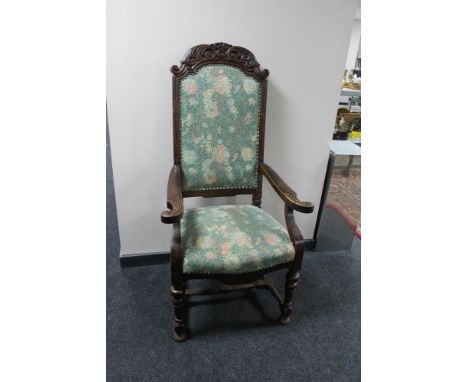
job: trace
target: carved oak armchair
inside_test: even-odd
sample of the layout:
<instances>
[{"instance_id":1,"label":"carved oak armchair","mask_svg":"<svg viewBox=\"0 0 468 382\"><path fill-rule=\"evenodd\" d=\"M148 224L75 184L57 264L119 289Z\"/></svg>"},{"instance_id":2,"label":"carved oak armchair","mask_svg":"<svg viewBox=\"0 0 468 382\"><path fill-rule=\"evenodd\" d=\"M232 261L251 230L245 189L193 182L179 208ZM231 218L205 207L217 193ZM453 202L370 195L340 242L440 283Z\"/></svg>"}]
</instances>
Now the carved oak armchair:
<instances>
[{"instance_id":1,"label":"carved oak armchair","mask_svg":"<svg viewBox=\"0 0 468 382\"><path fill-rule=\"evenodd\" d=\"M167 203L169 210L161 213L161 222L174 225L171 249L171 295L175 312L175 341L183 341L187 338L186 305L187 299L195 295L222 293L250 288L268 289L279 303L281 313L279 321L284 324L289 323L292 310L292 295L298 283L304 248L303 238L294 220L293 211L311 213L314 205L299 200L294 192L273 169L263 162L268 69L262 70L254 55L247 49L222 43L199 45L188 50L179 67L172 65L173 81L173 125L174 165L169 176L167 192ZM285 204L286 230L269 214L260 209L263 177L265 177ZM210 197L231 196L239 194L252 194L252 205L235 205L213 206L184 210L184 198L197 196ZM284 299L264 277L265 273L287 268ZM213 278L224 283L220 289L191 290L186 288L189 279Z\"/></svg>"}]
</instances>

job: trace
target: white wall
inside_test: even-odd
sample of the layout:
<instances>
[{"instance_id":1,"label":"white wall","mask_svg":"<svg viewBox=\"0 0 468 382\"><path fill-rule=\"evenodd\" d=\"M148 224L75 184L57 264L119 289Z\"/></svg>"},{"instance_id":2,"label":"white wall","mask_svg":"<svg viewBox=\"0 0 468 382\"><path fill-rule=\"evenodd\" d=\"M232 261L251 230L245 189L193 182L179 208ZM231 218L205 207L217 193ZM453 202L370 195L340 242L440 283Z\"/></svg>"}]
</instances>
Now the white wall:
<instances>
[{"instance_id":1,"label":"white wall","mask_svg":"<svg viewBox=\"0 0 468 382\"><path fill-rule=\"evenodd\" d=\"M354 19L352 31L350 40L349 45L345 69L354 69L355 67L356 60L360 46L361 36L361 19Z\"/></svg>"},{"instance_id":2,"label":"white wall","mask_svg":"<svg viewBox=\"0 0 468 382\"><path fill-rule=\"evenodd\" d=\"M313 201L318 208L338 100L341 80L354 17L355 0L298 0L287 2L280 0L241 0L233 1L197 0L160 1L150 0L113 0L108 2L107 99L111 149L122 254L165 251L169 249L172 227L161 223L159 214L165 207L166 183L172 163L172 85L169 67L178 63L187 49L196 44L222 42L243 46L253 51L262 66L270 70L267 110L265 162L271 165L298 193L301 198ZM262 207L284 224L283 205L265 181ZM316 215L295 214L305 238L312 238ZM227 200L213 200L189 199L185 206L201 204L251 201L243 196Z\"/></svg>"}]
</instances>

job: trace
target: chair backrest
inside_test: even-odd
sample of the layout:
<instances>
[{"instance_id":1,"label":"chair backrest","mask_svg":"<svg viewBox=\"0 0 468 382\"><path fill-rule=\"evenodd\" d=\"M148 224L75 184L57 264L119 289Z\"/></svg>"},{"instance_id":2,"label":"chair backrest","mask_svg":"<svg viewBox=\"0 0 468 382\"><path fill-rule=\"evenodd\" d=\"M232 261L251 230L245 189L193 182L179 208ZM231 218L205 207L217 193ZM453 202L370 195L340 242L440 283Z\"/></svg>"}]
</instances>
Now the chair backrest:
<instances>
[{"instance_id":1,"label":"chair backrest","mask_svg":"<svg viewBox=\"0 0 468 382\"><path fill-rule=\"evenodd\" d=\"M247 49L223 43L208 44L194 46L186 54L179 67L175 65L170 68L173 75L174 156L174 163L180 165L182 177L182 189L184 196L222 196L240 194L253 194L254 204L259 204L261 197L261 178L258 167L263 161L265 113L268 69L262 70L254 55Z\"/></svg>"}]
</instances>

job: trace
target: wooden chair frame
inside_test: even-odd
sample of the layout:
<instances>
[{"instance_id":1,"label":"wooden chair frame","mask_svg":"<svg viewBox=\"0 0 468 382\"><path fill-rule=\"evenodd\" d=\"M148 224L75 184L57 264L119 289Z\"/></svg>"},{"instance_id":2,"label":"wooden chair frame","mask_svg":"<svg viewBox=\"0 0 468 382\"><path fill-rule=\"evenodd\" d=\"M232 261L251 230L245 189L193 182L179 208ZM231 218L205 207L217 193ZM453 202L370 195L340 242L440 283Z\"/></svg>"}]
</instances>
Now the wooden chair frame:
<instances>
[{"instance_id":1,"label":"wooden chair frame","mask_svg":"<svg viewBox=\"0 0 468 382\"><path fill-rule=\"evenodd\" d=\"M289 323L292 310L292 297L298 283L304 249L304 239L294 219L294 211L312 214L314 206L309 202L300 201L295 193L272 168L263 162L267 81L269 73L267 69L260 70L260 65L253 54L248 49L223 43L197 45L188 51L179 66L175 65L170 68L173 75L173 136L174 164L169 176L167 191L167 206L169 210L161 213L161 222L173 225L173 234L171 248L171 294L175 315L174 339L179 342L187 339L187 328L186 317L187 299L193 296L231 292L251 288L268 289L279 303L281 314L279 320L283 325ZM181 179L179 97L180 82L184 77L197 71L204 65L224 64L236 67L261 83L261 105L260 114L257 186L251 189L239 188L196 191L181 191ZM295 250L295 257L293 261L251 273L237 274L184 274L182 269L184 257L181 237L180 222L184 212L184 198L197 196L208 197L233 196L240 194L252 194L252 204L260 208L262 195L262 180L264 176L285 204L284 209L286 226ZM271 283L264 278L265 274L280 269L287 269L285 287L285 295L283 299ZM185 288L189 279L215 279L223 283L223 287L216 289L192 290Z\"/></svg>"}]
</instances>

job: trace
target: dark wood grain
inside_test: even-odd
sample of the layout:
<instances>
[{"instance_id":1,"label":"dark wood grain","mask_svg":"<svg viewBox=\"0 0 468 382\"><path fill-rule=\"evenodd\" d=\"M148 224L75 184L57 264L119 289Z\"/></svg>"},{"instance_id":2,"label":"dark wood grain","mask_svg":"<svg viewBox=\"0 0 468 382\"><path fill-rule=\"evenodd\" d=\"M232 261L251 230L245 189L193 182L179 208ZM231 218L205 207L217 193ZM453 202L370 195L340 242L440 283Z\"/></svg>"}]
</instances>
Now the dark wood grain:
<instances>
[{"instance_id":1,"label":"dark wood grain","mask_svg":"<svg viewBox=\"0 0 468 382\"><path fill-rule=\"evenodd\" d=\"M295 210L304 213L312 213L314 208L313 204L311 202L303 201L299 200L295 191L289 187L286 183L271 167L264 163L260 164L260 171L266 178L277 193L284 201L289 206Z\"/></svg>"},{"instance_id":2,"label":"dark wood grain","mask_svg":"<svg viewBox=\"0 0 468 382\"><path fill-rule=\"evenodd\" d=\"M166 224L172 224L180 220L183 215L184 207L183 198L180 185L180 167L176 163L171 170L168 181L167 190L167 207L171 210L167 211L163 211L161 214L161 221Z\"/></svg>"},{"instance_id":3,"label":"dark wood grain","mask_svg":"<svg viewBox=\"0 0 468 382\"><path fill-rule=\"evenodd\" d=\"M221 64L226 64L238 67L246 73L253 76L260 81L264 80L268 77L269 73L268 69L261 70L260 65L252 52L245 48L228 44L221 42L211 44L201 44L193 47L187 51L179 66L175 65L171 66L171 71L176 78L181 78L190 73L194 73L204 65Z\"/></svg>"},{"instance_id":4,"label":"dark wood grain","mask_svg":"<svg viewBox=\"0 0 468 382\"><path fill-rule=\"evenodd\" d=\"M281 305L281 313L280 322L283 324L288 324L290 321L290 317L292 313L292 298L295 291L297 287L300 275L298 271L296 272L289 271L286 275L285 288L285 296L284 301Z\"/></svg>"}]
</instances>

